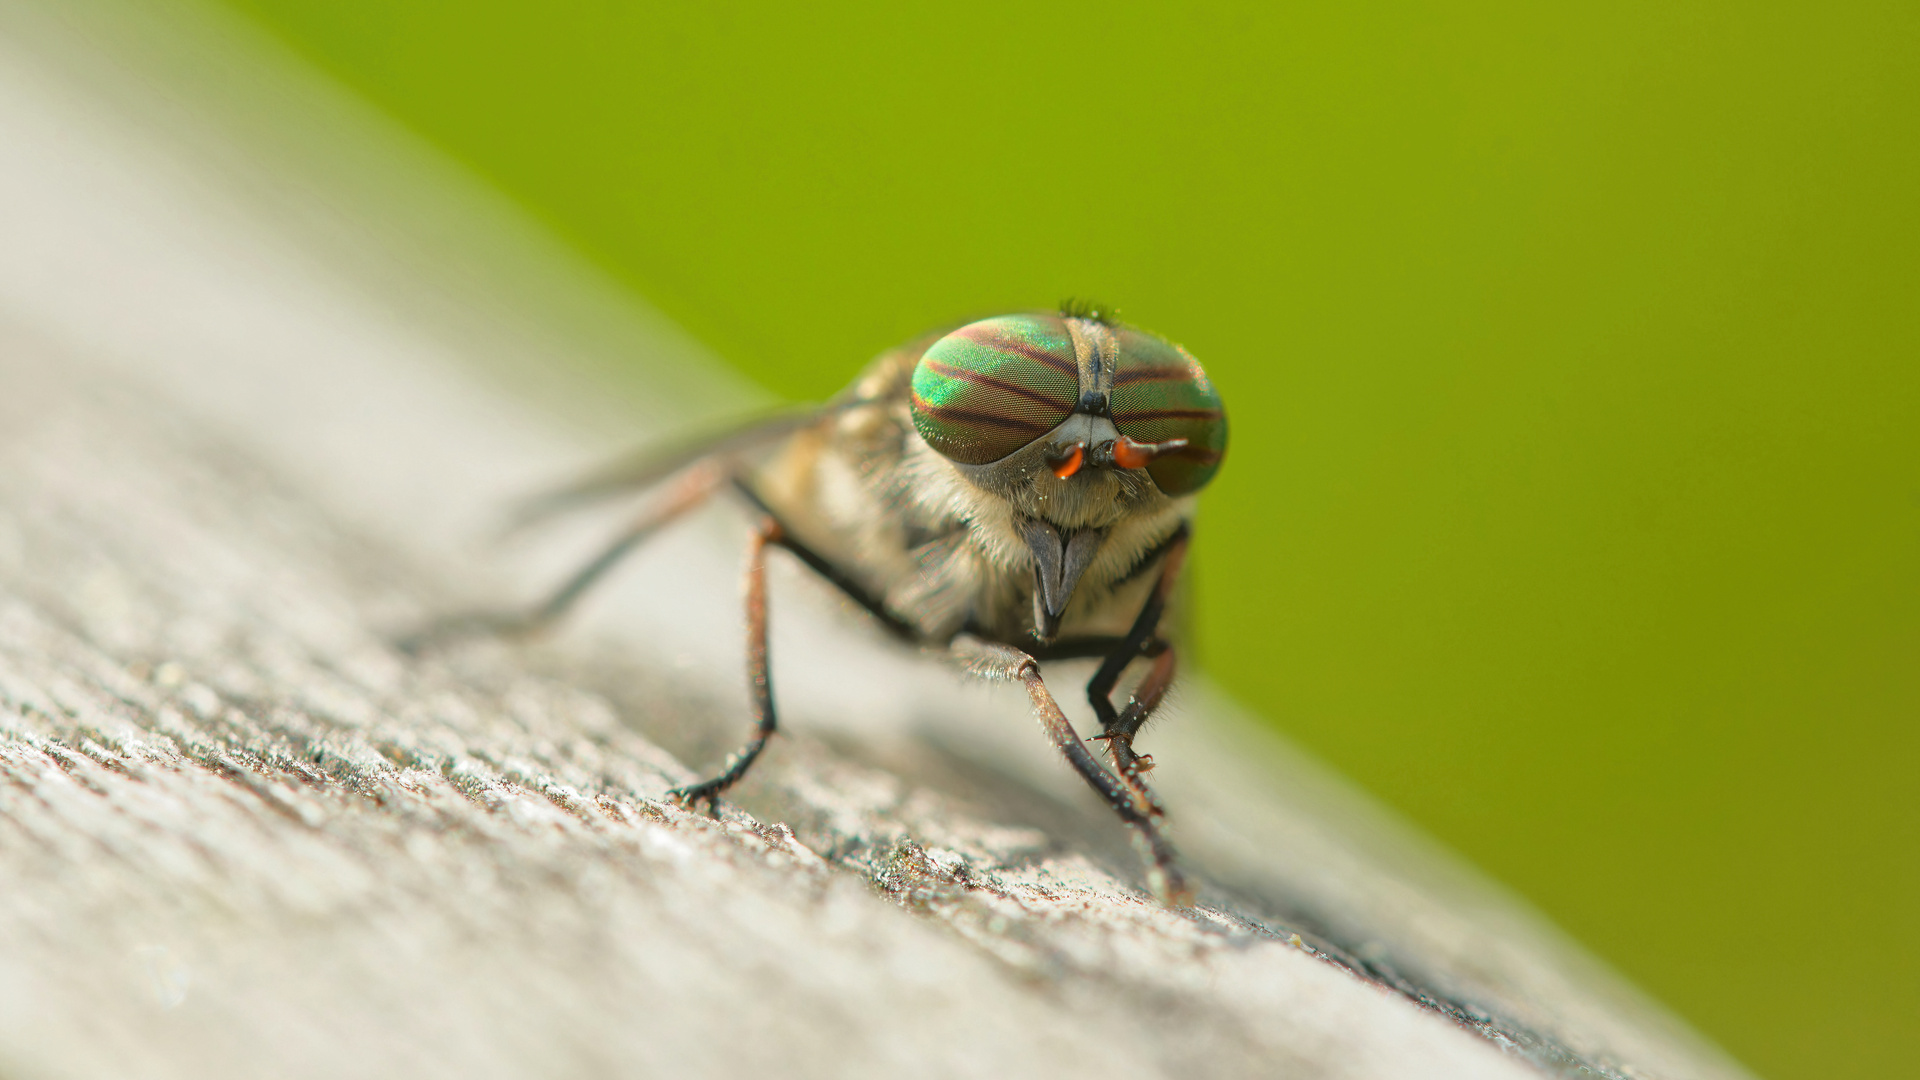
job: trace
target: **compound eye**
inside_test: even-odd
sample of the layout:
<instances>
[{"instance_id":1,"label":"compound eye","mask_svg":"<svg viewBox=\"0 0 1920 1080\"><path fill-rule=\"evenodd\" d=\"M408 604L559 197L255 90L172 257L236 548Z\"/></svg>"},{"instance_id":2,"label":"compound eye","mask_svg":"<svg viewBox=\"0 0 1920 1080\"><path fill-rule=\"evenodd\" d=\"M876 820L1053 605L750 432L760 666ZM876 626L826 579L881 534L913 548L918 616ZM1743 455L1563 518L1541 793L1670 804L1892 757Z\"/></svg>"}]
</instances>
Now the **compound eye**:
<instances>
[{"instance_id":1,"label":"compound eye","mask_svg":"<svg viewBox=\"0 0 1920 1080\"><path fill-rule=\"evenodd\" d=\"M1187 439L1186 448L1156 457L1145 467L1161 491L1173 497L1196 492L1210 481L1219 468L1227 445L1227 423L1221 399L1199 364L1181 348L1148 334L1127 328L1116 331L1118 354L1110 397L1111 415L1119 433L1139 443L1156 443L1177 438Z\"/></svg>"},{"instance_id":2,"label":"compound eye","mask_svg":"<svg viewBox=\"0 0 1920 1080\"><path fill-rule=\"evenodd\" d=\"M1078 398L1078 378L1073 340L1063 319L1050 315L1011 315L974 322L939 339L922 354L911 379L911 415L916 428L927 443L946 457L963 465L985 465L1013 454L1057 427L1072 412Z\"/></svg>"}]
</instances>

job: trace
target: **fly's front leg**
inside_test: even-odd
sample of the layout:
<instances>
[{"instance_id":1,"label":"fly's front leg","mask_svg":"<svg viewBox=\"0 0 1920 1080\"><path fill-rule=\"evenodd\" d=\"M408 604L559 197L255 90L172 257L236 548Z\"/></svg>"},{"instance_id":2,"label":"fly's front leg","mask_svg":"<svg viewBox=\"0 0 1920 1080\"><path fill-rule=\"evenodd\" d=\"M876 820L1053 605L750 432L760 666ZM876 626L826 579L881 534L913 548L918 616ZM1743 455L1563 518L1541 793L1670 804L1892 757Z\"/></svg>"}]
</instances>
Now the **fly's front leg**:
<instances>
[{"instance_id":1,"label":"fly's front leg","mask_svg":"<svg viewBox=\"0 0 1920 1080\"><path fill-rule=\"evenodd\" d=\"M521 637L546 629L571 610L577 601L631 552L660 529L706 501L729 477L724 464L710 459L692 466L591 560L569 577L543 601L527 610L469 613L443 618L395 642L402 651L414 654L458 640L480 637Z\"/></svg>"},{"instance_id":2,"label":"fly's front leg","mask_svg":"<svg viewBox=\"0 0 1920 1080\"><path fill-rule=\"evenodd\" d=\"M754 734L728 760L720 774L711 779L671 792L671 797L685 805L712 804L719 795L741 779L761 753L777 726L770 675L768 644L768 612L765 573L765 552L768 545L782 542L783 534L777 522L768 516L759 525L749 542L745 580L748 684L755 723Z\"/></svg>"},{"instance_id":3,"label":"fly's front leg","mask_svg":"<svg viewBox=\"0 0 1920 1080\"><path fill-rule=\"evenodd\" d=\"M1191 901L1191 889L1178 868L1176 853L1158 825L1159 809L1136 785L1127 783L1102 766L1076 732L1043 681L1036 660L1014 647L964 638L955 649L970 669L983 677L1022 682L1028 693L1032 707L1045 732L1069 763L1131 829L1149 864L1149 883L1154 893L1167 903L1181 907Z\"/></svg>"},{"instance_id":4,"label":"fly's front leg","mask_svg":"<svg viewBox=\"0 0 1920 1080\"><path fill-rule=\"evenodd\" d=\"M1160 812L1160 805L1141 775L1151 768L1151 759L1134 753L1132 740L1164 698L1175 672L1175 652L1171 644L1158 636L1158 627L1183 565L1189 538L1184 525L1168 543L1155 584L1122 644L1108 655L1088 685L1088 696L1103 730L1097 737L1105 741L1121 778L1140 800ZM1143 655L1153 660L1152 666L1137 687L1124 711L1116 711L1112 701L1113 689L1130 663Z\"/></svg>"},{"instance_id":5,"label":"fly's front leg","mask_svg":"<svg viewBox=\"0 0 1920 1080\"><path fill-rule=\"evenodd\" d=\"M1158 707L1171 685L1176 670L1176 651L1171 643L1163 639L1154 639L1142 652L1152 660L1152 665L1134 690L1127 705L1097 738L1106 740L1109 752L1121 776L1138 789L1140 794L1158 807L1157 801L1145 785L1141 776L1152 768L1151 756L1135 754L1132 744L1134 736Z\"/></svg>"}]
</instances>

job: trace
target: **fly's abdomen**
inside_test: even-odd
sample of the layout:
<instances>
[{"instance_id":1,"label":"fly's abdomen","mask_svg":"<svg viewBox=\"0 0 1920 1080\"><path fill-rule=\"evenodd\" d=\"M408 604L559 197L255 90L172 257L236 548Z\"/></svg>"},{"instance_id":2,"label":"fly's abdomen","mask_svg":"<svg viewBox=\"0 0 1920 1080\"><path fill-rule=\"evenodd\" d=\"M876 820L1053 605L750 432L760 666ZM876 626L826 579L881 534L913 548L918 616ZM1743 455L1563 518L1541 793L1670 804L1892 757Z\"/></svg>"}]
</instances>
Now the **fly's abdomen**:
<instances>
[{"instance_id":1,"label":"fly's abdomen","mask_svg":"<svg viewBox=\"0 0 1920 1080\"><path fill-rule=\"evenodd\" d=\"M1042 437L1066 419L1075 407L1079 390L1074 344L1064 319L1051 315L1012 315L974 322L941 338L926 350L912 374L911 412L914 425L926 442L948 459L965 465L983 465L1002 459Z\"/></svg>"}]
</instances>

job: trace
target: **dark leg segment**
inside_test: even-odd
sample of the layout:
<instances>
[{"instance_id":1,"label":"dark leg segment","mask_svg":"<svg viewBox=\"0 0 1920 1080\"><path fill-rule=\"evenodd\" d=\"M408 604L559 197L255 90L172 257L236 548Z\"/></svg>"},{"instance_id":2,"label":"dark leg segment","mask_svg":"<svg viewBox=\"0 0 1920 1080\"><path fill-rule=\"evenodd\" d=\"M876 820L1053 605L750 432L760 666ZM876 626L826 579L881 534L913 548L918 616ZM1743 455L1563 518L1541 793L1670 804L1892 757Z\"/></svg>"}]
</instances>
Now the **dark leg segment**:
<instances>
[{"instance_id":1,"label":"dark leg segment","mask_svg":"<svg viewBox=\"0 0 1920 1080\"><path fill-rule=\"evenodd\" d=\"M769 516L756 529L749 542L746 575L747 666L750 697L755 720L755 732L744 745L731 756L720 774L713 778L672 792L672 798L686 805L712 804L719 795L741 779L764 749L777 724L771 684L768 645L768 615L765 573L765 552L768 545L782 542L782 532L778 524Z\"/></svg>"},{"instance_id":2,"label":"dark leg segment","mask_svg":"<svg viewBox=\"0 0 1920 1080\"><path fill-rule=\"evenodd\" d=\"M1128 665L1157 638L1159 623L1182 568L1189 541L1184 525L1168 545L1155 586L1122 643L1109 654L1088 685L1089 699L1104 730L1111 730L1118 719L1111 700L1112 691Z\"/></svg>"},{"instance_id":3,"label":"dark leg segment","mask_svg":"<svg viewBox=\"0 0 1920 1080\"><path fill-rule=\"evenodd\" d=\"M1152 768L1151 756L1135 754L1132 745L1133 737L1162 701L1172 682L1176 666L1176 653L1172 644L1162 639L1155 639L1144 652L1153 662L1146 675L1136 687L1127 706L1098 738L1107 741L1109 753L1121 777L1159 812L1160 806L1156 797L1145 786L1143 775Z\"/></svg>"},{"instance_id":4,"label":"dark leg segment","mask_svg":"<svg viewBox=\"0 0 1920 1080\"><path fill-rule=\"evenodd\" d=\"M1132 750L1132 740L1163 699L1174 674L1175 657L1172 645L1158 636L1159 624L1182 568L1188 545L1188 535L1184 525L1169 542L1154 586L1124 641L1107 656L1088 685L1088 696L1103 730L1096 738L1104 740L1121 778L1136 798L1159 814L1161 805L1145 784L1142 775L1152 763L1141 759ZM1154 664L1135 691L1124 713L1116 711L1111 696L1119 679L1133 659L1143 656L1153 658Z\"/></svg>"},{"instance_id":5,"label":"dark leg segment","mask_svg":"<svg viewBox=\"0 0 1920 1080\"><path fill-rule=\"evenodd\" d=\"M919 632L885 607L884 603L837 566L792 536L782 527L776 542L791 553L870 614L885 628L903 641L912 644L920 644ZM779 519L747 481L735 477L734 487L770 520L779 526Z\"/></svg>"},{"instance_id":6,"label":"dark leg segment","mask_svg":"<svg viewBox=\"0 0 1920 1080\"><path fill-rule=\"evenodd\" d=\"M1003 678L1024 684L1035 714L1051 741L1080 775L1133 830L1136 841L1148 859L1150 884L1155 894L1171 905L1185 905L1191 901L1191 890L1177 866L1177 855L1158 825L1159 809L1131 786L1101 765L1078 735L1044 683L1035 659L1013 647L965 638L955 646L972 671L990 678Z\"/></svg>"},{"instance_id":7,"label":"dark leg segment","mask_svg":"<svg viewBox=\"0 0 1920 1080\"><path fill-rule=\"evenodd\" d=\"M528 610L472 613L443 618L396 643L403 652L416 653L455 641L477 637L512 637L530 635L548 627L567 613L578 600L629 553L669 523L705 502L728 477L718 462L703 462L692 467L594 558L577 571L542 602Z\"/></svg>"}]
</instances>

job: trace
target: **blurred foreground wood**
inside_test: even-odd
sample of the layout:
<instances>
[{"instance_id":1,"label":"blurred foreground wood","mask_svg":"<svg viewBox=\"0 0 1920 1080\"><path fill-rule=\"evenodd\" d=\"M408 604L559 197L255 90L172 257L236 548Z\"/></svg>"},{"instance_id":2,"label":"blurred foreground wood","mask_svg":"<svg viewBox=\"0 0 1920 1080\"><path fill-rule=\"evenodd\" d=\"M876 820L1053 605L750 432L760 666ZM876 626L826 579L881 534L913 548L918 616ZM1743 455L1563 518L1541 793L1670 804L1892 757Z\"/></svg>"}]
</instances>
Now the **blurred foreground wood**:
<instances>
[{"instance_id":1,"label":"blurred foreground wood","mask_svg":"<svg viewBox=\"0 0 1920 1080\"><path fill-rule=\"evenodd\" d=\"M582 548L489 555L472 544L501 502L605 444L590 401L533 404L503 369L556 382L530 359L583 345L467 286L394 294L346 221L327 242L285 220L332 213L302 188L203 167L209 144L178 154L168 128L58 29L12 12L0 52L0 490L0 1076L840 1076L1735 1077L1740 1071L1528 913L1195 684L1178 716L1143 737L1202 892L1198 909L1169 912L1143 897L1122 831L1048 751L1018 698L888 648L790 567L775 579L776 673L795 703L790 731L717 819L663 801L741 734L732 539L739 523L718 510L642 559L581 628L529 647L481 643L414 660L389 646L395 632L452 608L522 596ZM619 340L678 349L642 318ZM374 121L331 105L380 149Z\"/></svg>"}]
</instances>

